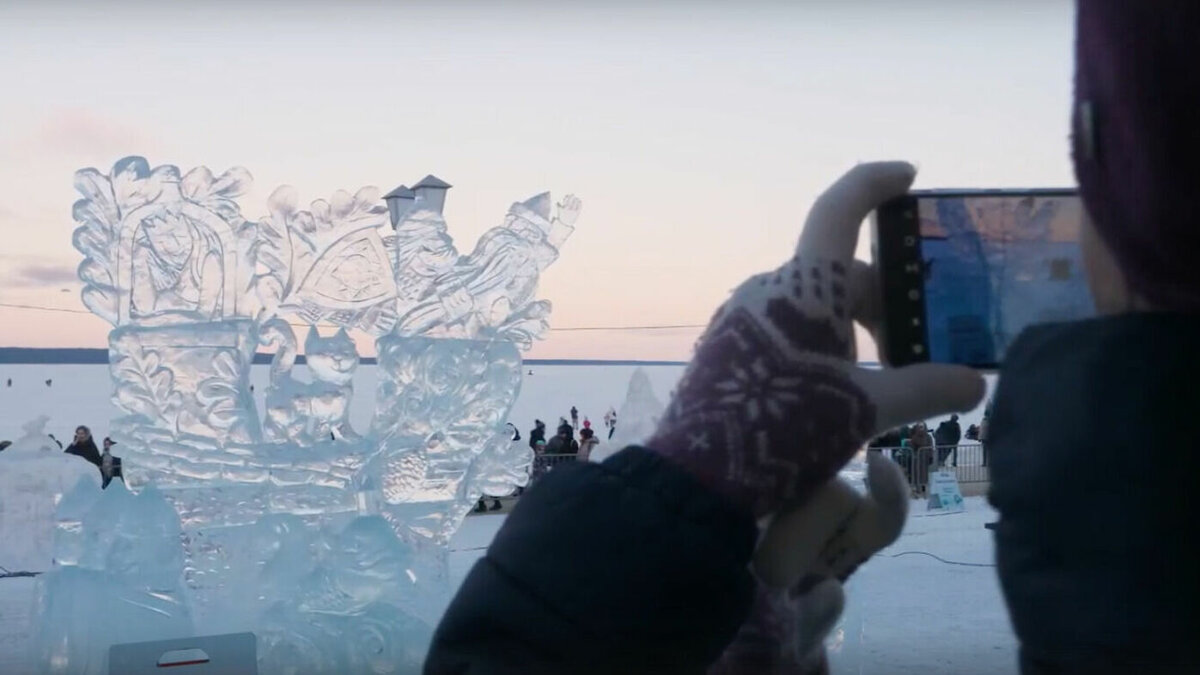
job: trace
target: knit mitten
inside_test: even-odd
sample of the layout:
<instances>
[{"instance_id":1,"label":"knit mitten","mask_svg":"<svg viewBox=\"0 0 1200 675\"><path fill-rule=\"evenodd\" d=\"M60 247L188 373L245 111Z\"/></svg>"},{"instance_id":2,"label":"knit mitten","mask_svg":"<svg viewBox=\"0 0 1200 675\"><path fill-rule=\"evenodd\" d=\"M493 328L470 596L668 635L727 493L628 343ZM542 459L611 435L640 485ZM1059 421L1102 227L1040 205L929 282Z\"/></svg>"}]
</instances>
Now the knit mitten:
<instances>
[{"instance_id":1,"label":"knit mitten","mask_svg":"<svg viewBox=\"0 0 1200 675\"><path fill-rule=\"evenodd\" d=\"M826 670L823 642L838 620L843 606L842 584L863 561L899 538L907 515L908 499L905 476L892 461L876 453L868 453L867 494L861 494L838 477L817 489L809 500L797 508L775 516L756 552L753 568L759 581L757 596L750 615L715 666L709 670L710 675L738 675L756 673L783 675L816 675Z\"/></svg>"},{"instance_id":2,"label":"knit mitten","mask_svg":"<svg viewBox=\"0 0 1200 675\"><path fill-rule=\"evenodd\" d=\"M827 483L872 435L907 421L970 408L984 395L982 377L967 368L930 364L883 370L862 369L855 364L854 320L877 329L878 285L873 268L853 259L860 225L871 210L887 199L905 192L914 178L914 168L902 162L859 164L814 202L794 255L773 271L748 279L717 312L698 344L693 359L647 446L669 457L703 483L758 518L775 512L786 505L806 500L816 488Z\"/></svg>"},{"instance_id":3,"label":"knit mitten","mask_svg":"<svg viewBox=\"0 0 1200 675\"><path fill-rule=\"evenodd\" d=\"M772 589L759 584L750 617L741 626L735 638L715 664L709 668L708 675L821 675L829 672L823 642L841 615L844 599L842 584L836 580L811 577L789 589Z\"/></svg>"}]
</instances>

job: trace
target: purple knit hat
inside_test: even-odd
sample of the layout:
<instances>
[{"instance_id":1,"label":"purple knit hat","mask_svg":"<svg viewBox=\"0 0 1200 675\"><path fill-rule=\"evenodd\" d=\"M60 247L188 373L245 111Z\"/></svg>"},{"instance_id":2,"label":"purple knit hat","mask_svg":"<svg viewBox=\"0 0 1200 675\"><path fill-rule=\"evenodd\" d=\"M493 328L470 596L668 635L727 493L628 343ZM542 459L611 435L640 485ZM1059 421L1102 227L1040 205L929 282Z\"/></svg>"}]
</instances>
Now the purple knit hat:
<instances>
[{"instance_id":1,"label":"purple knit hat","mask_svg":"<svg viewBox=\"0 0 1200 675\"><path fill-rule=\"evenodd\" d=\"M1079 0L1077 18L1075 102L1072 118L1072 152L1076 176L1088 212L1134 291L1159 308L1181 311L1200 311L1200 0Z\"/></svg>"}]
</instances>

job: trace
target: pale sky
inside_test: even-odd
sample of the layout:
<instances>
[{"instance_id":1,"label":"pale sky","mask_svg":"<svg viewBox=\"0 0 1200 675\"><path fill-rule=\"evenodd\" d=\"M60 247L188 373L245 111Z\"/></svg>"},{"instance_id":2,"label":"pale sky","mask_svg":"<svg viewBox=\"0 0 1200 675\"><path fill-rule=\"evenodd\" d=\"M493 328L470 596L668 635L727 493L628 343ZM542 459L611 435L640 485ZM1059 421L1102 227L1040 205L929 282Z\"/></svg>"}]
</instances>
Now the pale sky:
<instances>
[{"instance_id":1,"label":"pale sky","mask_svg":"<svg viewBox=\"0 0 1200 675\"><path fill-rule=\"evenodd\" d=\"M1072 185L1067 143L1073 4L1067 0L661 3L285 2L0 2L0 302L82 310L74 269L82 258L71 246L72 172L88 165L107 171L121 156L142 154L153 164L248 168L256 186L240 203L247 219L266 215L266 196L280 183L296 186L304 203L370 184L386 190L431 172L452 183L445 214L459 249L468 252L479 234L500 222L509 204L546 190L580 195L585 206L576 232L542 280L541 294L554 302L553 327L701 324L739 281L788 258L808 206L825 185L859 160L906 159L919 165L918 187L1038 187ZM530 357L687 359L698 329L662 331L555 332ZM0 307L0 346L104 346L109 325L92 316Z\"/></svg>"}]
</instances>

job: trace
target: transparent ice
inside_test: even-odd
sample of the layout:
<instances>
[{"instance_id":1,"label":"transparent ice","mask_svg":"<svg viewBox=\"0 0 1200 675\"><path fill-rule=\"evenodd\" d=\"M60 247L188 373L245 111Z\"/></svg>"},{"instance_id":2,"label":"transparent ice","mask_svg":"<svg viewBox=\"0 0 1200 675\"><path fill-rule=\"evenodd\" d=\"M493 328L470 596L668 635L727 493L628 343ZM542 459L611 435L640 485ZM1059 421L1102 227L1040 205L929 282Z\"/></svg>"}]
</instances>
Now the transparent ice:
<instances>
[{"instance_id":1,"label":"transparent ice","mask_svg":"<svg viewBox=\"0 0 1200 675\"><path fill-rule=\"evenodd\" d=\"M39 571L49 568L59 547L56 541L59 537L57 523L58 514L75 512L77 520L82 517L81 509L72 509L71 497L82 483L88 489L86 494L99 494L100 474L95 466L79 457L63 456L62 451L48 436L45 429L48 417L42 416L23 425L22 434L12 445L0 453L0 533L5 533L0 548L0 563L10 570Z\"/></svg>"},{"instance_id":2,"label":"transparent ice","mask_svg":"<svg viewBox=\"0 0 1200 675\"><path fill-rule=\"evenodd\" d=\"M112 324L109 347L117 415L109 433L119 443L129 489L80 484L60 500L55 526L57 567L41 580L41 651L46 669L58 673L92 672L112 642L250 630L258 636L260 673L412 672L423 656L432 628L448 600L447 543L481 494L503 494L524 483L531 457L527 445L511 442L506 419L521 386L521 352L547 332L551 304L536 297L537 281L574 229L581 203L570 195L556 205L546 193L512 205L502 224L484 233L470 254L458 253L441 212L449 185L432 176L383 196L372 186L302 205L296 190L285 186L271 192L264 217L247 219L238 202L253 179L240 167L215 175L203 166L187 172L128 156L106 173L91 168L77 171L74 245L85 257L79 269L85 306ZM380 376L371 428L353 430L347 417L359 355L351 332L376 338ZM259 348L272 353L270 384L261 411L249 391L249 369ZM121 626L96 627L114 602L124 606ZM297 326L308 329L304 344L306 367L298 366Z\"/></svg>"},{"instance_id":3,"label":"transparent ice","mask_svg":"<svg viewBox=\"0 0 1200 675\"><path fill-rule=\"evenodd\" d=\"M657 426L657 422L666 409L655 393L647 373L640 366L632 374L629 382L625 399L618 412L616 430L608 444L608 448L617 449L630 445L645 443Z\"/></svg>"}]
</instances>

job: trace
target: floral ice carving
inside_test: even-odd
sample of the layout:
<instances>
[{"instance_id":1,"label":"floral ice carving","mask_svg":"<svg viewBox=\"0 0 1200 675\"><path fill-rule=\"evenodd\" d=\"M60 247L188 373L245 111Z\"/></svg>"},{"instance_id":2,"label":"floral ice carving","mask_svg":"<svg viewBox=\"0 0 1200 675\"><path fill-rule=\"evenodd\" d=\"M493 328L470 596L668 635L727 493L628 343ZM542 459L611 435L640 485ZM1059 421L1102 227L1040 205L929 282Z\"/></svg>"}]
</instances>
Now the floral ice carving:
<instances>
[{"instance_id":1,"label":"floral ice carving","mask_svg":"<svg viewBox=\"0 0 1200 675\"><path fill-rule=\"evenodd\" d=\"M546 334L551 307L536 296L537 280L573 231L582 205L572 195L555 204L546 193L512 205L501 224L486 232L467 255L457 251L441 211L450 185L432 176L381 196L372 186L302 205L297 191L284 185L271 193L261 218L245 218L237 200L249 190L252 178L240 167L215 175L203 166L187 171L128 156L106 174L91 168L77 171L74 245L85 257L79 268L85 306L112 324L109 355L118 415L110 432L121 444L126 480L135 488L152 482L179 516L187 603L175 613L202 634L250 629L259 635L261 673L281 672L302 663L320 673L369 668L382 673L416 664L447 595L446 544L479 496L524 483L530 458L527 446L511 442L505 423L521 384L521 351ZM371 429L355 431L347 422L358 355L348 329L377 338L379 386ZM249 389L249 371L259 347L272 351L271 381L260 409ZM305 346L309 378L294 378L298 346L293 324L310 327ZM339 327L336 335L320 335L318 324ZM49 598L58 612L68 598ZM94 644L71 653L96 652Z\"/></svg>"}]
</instances>

